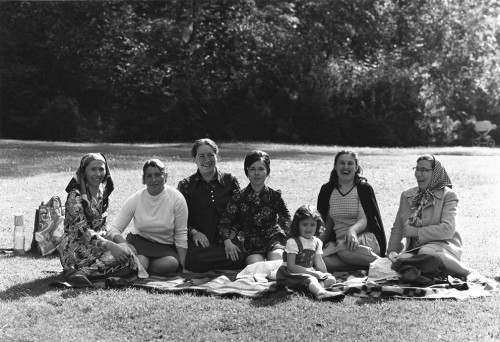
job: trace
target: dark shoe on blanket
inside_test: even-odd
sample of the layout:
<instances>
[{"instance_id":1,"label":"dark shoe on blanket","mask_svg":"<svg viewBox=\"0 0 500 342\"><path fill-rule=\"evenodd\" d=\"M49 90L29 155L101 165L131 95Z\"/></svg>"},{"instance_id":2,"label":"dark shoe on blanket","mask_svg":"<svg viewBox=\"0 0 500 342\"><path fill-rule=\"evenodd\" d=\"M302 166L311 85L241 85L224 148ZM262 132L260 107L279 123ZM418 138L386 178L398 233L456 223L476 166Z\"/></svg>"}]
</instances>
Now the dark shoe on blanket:
<instances>
[{"instance_id":1,"label":"dark shoe on blanket","mask_svg":"<svg viewBox=\"0 0 500 342\"><path fill-rule=\"evenodd\" d=\"M125 278L121 277L110 277L105 280L105 288L109 288L124 287L132 284L136 281L137 281L138 277L137 275L133 275L133 276Z\"/></svg>"},{"instance_id":2,"label":"dark shoe on blanket","mask_svg":"<svg viewBox=\"0 0 500 342\"><path fill-rule=\"evenodd\" d=\"M92 284L88 278L84 275L81 273L78 272L66 277L66 282L70 283L71 285L84 286L92 286Z\"/></svg>"},{"instance_id":3,"label":"dark shoe on blanket","mask_svg":"<svg viewBox=\"0 0 500 342\"><path fill-rule=\"evenodd\" d=\"M345 296L344 293L340 292L336 292L325 291L318 293L318 294L316 298L321 301L341 301L343 300Z\"/></svg>"}]
</instances>

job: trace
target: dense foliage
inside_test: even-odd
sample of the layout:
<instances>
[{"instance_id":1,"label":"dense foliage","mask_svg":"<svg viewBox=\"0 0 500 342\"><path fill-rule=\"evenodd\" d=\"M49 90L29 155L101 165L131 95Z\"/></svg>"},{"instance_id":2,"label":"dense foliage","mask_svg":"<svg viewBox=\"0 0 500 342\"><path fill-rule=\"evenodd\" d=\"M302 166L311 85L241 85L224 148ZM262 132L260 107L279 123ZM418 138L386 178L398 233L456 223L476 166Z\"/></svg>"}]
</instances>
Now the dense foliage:
<instances>
[{"instance_id":1,"label":"dense foliage","mask_svg":"<svg viewBox=\"0 0 500 342\"><path fill-rule=\"evenodd\" d=\"M427 144L469 144L474 134L470 127L474 120L490 120L500 125L500 6L496 0L420 1L381 0L234 0L192 1L171 0L162 2L0 2L1 137L19 139L137 141L189 141L206 135L221 140L259 140L321 144L404 146ZM492 132L500 143L500 130Z\"/></svg>"}]
</instances>

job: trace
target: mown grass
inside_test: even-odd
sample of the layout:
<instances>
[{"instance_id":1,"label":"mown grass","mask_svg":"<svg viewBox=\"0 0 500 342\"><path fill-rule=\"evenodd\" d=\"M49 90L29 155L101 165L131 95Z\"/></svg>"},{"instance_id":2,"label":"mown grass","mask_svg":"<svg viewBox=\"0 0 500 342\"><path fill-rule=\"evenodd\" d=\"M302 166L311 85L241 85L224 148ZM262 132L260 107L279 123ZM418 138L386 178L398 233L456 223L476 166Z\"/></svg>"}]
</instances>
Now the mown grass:
<instances>
[{"instance_id":1,"label":"mown grass","mask_svg":"<svg viewBox=\"0 0 500 342\"><path fill-rule=\"evenodd\" d=\"M50 282L59 278L60 264L56 257L13 257L0 255L0 299L2 311L0 318L0 341L86 340L117 341L187 340L192 341L232 340L236 341L321 340L393 341L403 339L409 341L492 341L500 339L500 296L463 301L371 300L348 297L341 303L320 303L303 296L278 292L261 299L208 297L188 294L159 294L137 289L113 290L71 290L48 287ZM13 214L19 211L24 213L30 244L34 211L41 201L55 194L65 198L64 188L75 170L82 154L91 151L100 151L107 154L116 186L110 208L111 220L125 199L141 187L141 167L146 158L157 157L166 161L169 175L168 184L176 186L179 180L196 170L189 153L191 143L143 145L111 144L83 144L7 141L0 141L0 247L12 247ZM364 173L376 191L387 236L396 213L401 191L414 184L412 168L418 154L428 152L437 154L448 171L460 200L458 226L465 245L463 260L487 276L500 272L500 211L500 150L483 148L421 148L409 149L355 148L360 154ZM258 143L221 143L220 169L235 174L243 186L247 184L242 168L244 155L251 149L258 148L269 152L272 159L269 186L281 189L291 212L304 203L315 203L320 186L328 179L334 155L341 147L286 145Z\"/></svg>"}]
</instances>

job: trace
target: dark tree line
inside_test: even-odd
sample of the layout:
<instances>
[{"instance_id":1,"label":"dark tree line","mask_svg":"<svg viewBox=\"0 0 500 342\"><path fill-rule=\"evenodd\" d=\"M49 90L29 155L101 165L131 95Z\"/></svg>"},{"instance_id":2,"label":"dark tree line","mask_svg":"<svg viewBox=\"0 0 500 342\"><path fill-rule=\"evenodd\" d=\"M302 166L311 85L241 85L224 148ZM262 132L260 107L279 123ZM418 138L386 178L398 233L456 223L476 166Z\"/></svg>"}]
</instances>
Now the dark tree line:
<instances>
[{"instance_id":1,"label":"dark tree line","mask_svg":"<svg viewBox=\"0 0 500 342\"><path fill-rule=\"evenodd\" d=\"M386 146L406 146L428 144L469 144L472 135L471 120L490 120L500 125L500 5L494 0L429 1L373 0L318 0L314 1L244 0L171 0L163 2L0 2L0 102L1 138L85 141L187 141L206 136L222 140L261 140L299 143Z\"/></svg>"}]
</instances>

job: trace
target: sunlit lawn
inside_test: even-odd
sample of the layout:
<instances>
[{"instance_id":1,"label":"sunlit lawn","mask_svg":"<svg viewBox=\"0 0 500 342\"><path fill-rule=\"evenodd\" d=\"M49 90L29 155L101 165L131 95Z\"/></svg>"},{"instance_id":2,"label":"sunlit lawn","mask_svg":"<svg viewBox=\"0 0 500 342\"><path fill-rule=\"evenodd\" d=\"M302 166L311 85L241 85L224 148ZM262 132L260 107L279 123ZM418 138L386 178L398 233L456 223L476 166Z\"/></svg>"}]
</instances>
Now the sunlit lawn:
<instances>
[{"instance_id":1,"label":"sunlit lawn","mask_svg":"<svg viewBox=\"0 0 500 342\"><path fill-rule=\"evenodd\" d=\"M187 295L156 294L137 289L115 290L64 290L48 287L49 282L59 278L60 265L57 258L10 257L0 255L0 304L3 312L0 318L0 341L91 340L208 340L296 340L391 341L403 339L409 341L483 341L500 339L500 296L463 301L382 300L377 301L348 297L341 303L319 303L305 297L277 292L262 299L226 298ZM41 202L56 194L65 199L64 189L76 168L83 152L100 152L107 153L116 187L110 207L110 218L113 218L126 198L141 187L141 168L146 158L157 157L167 162L169 185L176 186L179 180L196 171L189 154L191 143L153 145L47 143L41 142L0 141L0 247L12 247L13 216L17 212L24 213L30 244L35 209ZM465 251L463 260L487 276L500 272L500 149L452 147L446 148L416 148L408 149L354 148L359 152L364 173L375 190L388 237L395 216L401 191L415 183L412 170L416 157L422 153L435 153L446 167L459 198L459 216L457 228L462 236ZM267 184L281 190L291 212L304 203L315 203L320 186L328 180L335 154L340 147L287 145L252 143L221 143L219 169L236 175L244 187L247 183L243 170L243 158L248 151L257 148L267 151L271 157L271 176Z\"/></svg>"}]
</instances>

